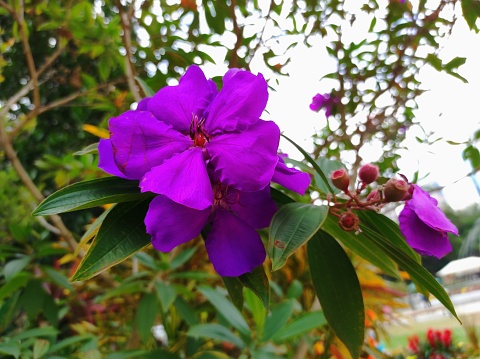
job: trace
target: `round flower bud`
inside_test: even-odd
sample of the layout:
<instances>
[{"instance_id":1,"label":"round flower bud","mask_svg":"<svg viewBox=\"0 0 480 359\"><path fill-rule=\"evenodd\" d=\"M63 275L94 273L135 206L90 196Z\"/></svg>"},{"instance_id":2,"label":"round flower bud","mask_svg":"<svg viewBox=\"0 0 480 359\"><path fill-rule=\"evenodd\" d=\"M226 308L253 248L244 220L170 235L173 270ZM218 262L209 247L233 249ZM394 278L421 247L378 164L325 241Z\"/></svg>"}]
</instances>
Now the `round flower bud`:
<instances>
[{"instance_id":1,"label":"round flower bud","mask_svg":"<svg viewBox=\"0 0 480 359\"><path fill-rule=\"evenodd\" d=\"M369 184L377 180L377 179L379 175L379 169L376 165L370 164L365 164L359 169L358 176L361 182L368 185Z\"/></svg>"},{"instance_id":2,"label":"round flower bud","mask_svg":"<svg viewBox=\"0 0 480 359\"><path fill-rule=\"evenodd\" d=\"M350 231L357 230L358 228L359 223L359 219L357 215L351 212L344 212L340 217L338 222L341 228L346 231Z\"/></svg>"},{"instance_id":3,"label":"round flower bud","mask_svg":"<svg viewBox=\"0 0 480 359\"><path fill-rule=\"evenodd\" d=\"M402 180L394 179L389 179L384 186L383 192L384 196L386 202L396 202L402 200L409 189L410 185L406 182Z\"/></svg>"},{"instance_id":4,"label":"round flower bud","mask_svg":"<svg viewBox=\"0 0 480 359\"><path fill-rule=\"evenodd\" d=\"M346 170L344 169L340 169L338 170L332 171L330 175L330 179L335 187L345 192L348 192L348 187L350 182L350 178Z\"/></svg>"}]
</instances>

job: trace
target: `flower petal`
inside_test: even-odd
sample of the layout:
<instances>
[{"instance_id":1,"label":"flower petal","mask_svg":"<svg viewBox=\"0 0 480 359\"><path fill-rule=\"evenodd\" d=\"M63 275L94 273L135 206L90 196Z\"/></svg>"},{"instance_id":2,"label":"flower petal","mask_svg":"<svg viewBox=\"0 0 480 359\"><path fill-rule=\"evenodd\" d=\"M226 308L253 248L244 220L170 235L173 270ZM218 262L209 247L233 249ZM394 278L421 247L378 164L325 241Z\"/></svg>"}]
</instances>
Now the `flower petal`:
<instances>
[{"instance_id":1,"label":"flower petal","mask_svg":"<svg viewBox=\"0 0 480 359\"><path fill-rule=\"evenodd\" d=\"M238 276L251 271L263 263L266 256L265 248L258 233L252 228L243 222L231 212L223 210L216 211L211 231L208 235L205 241L206 248L210 259L216 271L222 276Z\"/></svg>"},{"instance_id":2,"label":"flower petal","mask_svg":"<svg viewBox=\"0 0 480 359\"><path fill-rule=\"evenodd\" d=\"M425 191L415 184L412 197L408 202L409 206L416 214L422 222L434 229L447 232L450 232L458 235L458 230L454 224L449 220L437 205L437 201L429 195L429 193Z\"/></svg>"},{"instance_id":3,"label":"flower petal","mask_svg":"<svg viewBox=\"0 0 480 359\"><path fill-rule=\"evenodd\" d=\"M288 189L296 192L304 196L306 190L309 185L311 180L309 174L305 173L294 168L291 168L286 165L280 156L273 176L272 181L279 184Z\"/></svg>"},{"instance_id":4,"label":"flower petal","mask_svg":"<svg viewBox=\"0 0 480 359\"><path fill-rule=\"evenodd\" d=\"M257 122L266 106L268 98L268 86L261 73L256 76L247 71L229 71L226 75L223 88L212 102L205 124L208 134L213 135L228 131L243 131L249 126Z\"/></svg>"},{"instance_id":5,"label":"flower petal","mask_svg":"<svg viewBox=\"0 0 480 359\"><path fill-rule=\"evenodd\" d=\"M246 192L238 191L238 201L231 206L231 210L244 222L253 228L258 229L265 228L269 226L272 218L277 209L275 202L270 198L270 186L268 186L259 192Z\"/></svg>"},{"instance_id":6,"label":"flower petal","mask_svg":"<svg viewBox=\"0 0 480 359\"><path fill-rule=\"evenodd\" d=\"M150 204L149 209L145 218L146 232L152 236L152 243L155 249L166 253L181 244L189 241L199 235L204 226L208 221L211 209L197 210L184 206L173 201L164 196L159 195L154 198Z\"/></svg>"},{"instance_id":7,"label":"flower petal","mask_svg":"<svg viewBox=\"0 0 480 359\"><path fill-rule=\"evenodd\" d=\"M111 139L115 161L118 167L128 178L139 179L153 167L160 165L165 160L169 158L174 154L185 150L193 144L190 138L176 131L166 124L156 119L150 112L140 111L129 111L119 116L108 121L111 134Z\"/></svg>"},{"instance_id":8,"label":"flower petal","mask_svg":"<svg viewBox=\"0 0 480 359\"><path fill-rule=\"evenodd\" d=\"M133 178L129 178L123 173L119 169L114 161L114 157L112 145L111 141L108 139L100 139L98 146L99 162L98 167L111 175L123 178L130 179L135 179Z\"/></svg>"},{"instance_id":9,"label":"flower petal","mask_svg":"<svg viewBox=\"0 0 480 359\"><path fill-rule=\"evenodd\" d=\"M278 127L274 122L260 120L242 133L223 134L213 138L205 146L209 152L214 169L214 178L222 183L231 185L240 190L250 192L262 190L269 184L278 161L277 156L277 151L280 132Z\"/></svg>"},{"instance_id":10,"label":"flower petal","mask_svg":"<svg viewBox=\"0 0 480 359\"><path fill-rule=\"evenodd\" d=\"M140 183L141 192L149 191L166 196L172 200L178 203L197 210L202 210L212 205L213 201L213 192L203 156L202 149L198 147L195 147L176 155L162 163L160 166L155 167L143 177Z\"/></svg>"},{"instance_id":11,"label":"flower petal","mask_svg":"<svg viewBox=\"0 0 480 359\"><path fill-rule=\"evenodd\" d=\"M436 230L430 227L421 220L410 206L410 202L407 203L399 216L400 230L405 237L407 242L414 250L423 255L433 256L440 258L452 251L451 245L445 232Z\"/></svg>"},{"instance_id":12,"label":"flower petal","mask_svg":"<svg viewBox=\"0 0 480 359\"><path fill-rule=\"evenodd\" d=\"M148 104L151 98L152 97L146 97L138 102L136 110L139 111L147 111L148 109Z\"/></svg>"},{"instance_id":13,"label":"flower petal","mask_svg":"<svg viewBox=\"0 0 480 359\"><path fill-rule=\"evenodd\" d=\"M202 117L204 111L211 101L213 96L211 84L205 77L201 69L197 66L190 66L186 72L181 78L178 86L168 86L163 88L156 93L148 103L148 110L154 114L156 118L166 123L171 125L177 130L185 134L189 134L193 114Z\"/></svg>"}]
</instances>

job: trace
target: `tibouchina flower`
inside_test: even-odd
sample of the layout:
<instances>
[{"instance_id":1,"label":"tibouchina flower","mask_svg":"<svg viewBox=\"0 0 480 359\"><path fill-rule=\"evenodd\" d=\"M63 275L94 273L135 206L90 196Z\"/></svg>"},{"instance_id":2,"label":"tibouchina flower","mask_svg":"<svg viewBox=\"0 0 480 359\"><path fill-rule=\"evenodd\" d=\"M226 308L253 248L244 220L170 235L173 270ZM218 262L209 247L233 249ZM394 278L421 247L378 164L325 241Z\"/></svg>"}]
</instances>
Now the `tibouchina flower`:
<instances>
[{"instance_id":1,"label":"tibouchina flower","mask_svg":"<svg viewBox=\"0 0 480 359\"><path fill-rule=\"evenodd\" d=\"M187 207L177 203L162 195L156 196L151 203L145 219L147 231L152 237L152 244L158 250L166 252L181 244L189 241L199 235L206 224L211 222L211 229L204 241L211 262L218 273L223 276L237 276L251 271L264 262L266 254L264 246L256 229L268 227L276 209L276 204L271 200L269 186L258 192L247 192L239 191L230 186L221 183L213 185L214 201L211 207L200 210Z\"/></svg>"},{"instance_id":2,"label":"tibouchina flower","mask_svg":"<svg viewBox=\"0 0 480 359\"><path fill-rule=\"evenodd\" d=\"M109 121L110 138L99 143L100 167L110 174L126 178L139 180L142 192L151 192L165 196L177 203L200 211L212 206L214 202L211 180L233 186L240 191L253 192L262 190L269 185L278 162L277 151L279 140L279 128L274 122L261 120L260 116L265 108L268 99L267 84L262 75L236 69L229 70L223 78L223 89L218 92L213 80L207 80L199 67L191 66L180 80L179 85L164 87L152 97L140 102L137 110L127 112ZM212 175L207 174L207 164L212 170Z\"/></svg>"},{"instance_id":3,"label":"tibouchina flower","mask_svg":"<svg viewBox=\"0 0 480 359\"><path fill-rule=\"evenodd\" d=\"M425 255L434 256L440 258L449 253L452 249L451 245L448 239L447 233L452 233L458 236L458 229L450 221L436 204L439 203L426 192L416 185L412 185L413 189L412 197L406 203L404 208L399 216L400 229L409 245L420 254Z\"/></svg>"},{"instance_id":4,"label":"tibouchina flower","mask_svg":"<svg viewBox=\"0 0 480 359\"><path fill-rule=\"evenodd\" d=\"M332 110L333 106L339 102L338 98L329 94L317 94L312 98L312 102L309 107L313 111L317 112L321 109L324 108L326 117L330 117L332 114Z\"/></svg>"}]
</instances>

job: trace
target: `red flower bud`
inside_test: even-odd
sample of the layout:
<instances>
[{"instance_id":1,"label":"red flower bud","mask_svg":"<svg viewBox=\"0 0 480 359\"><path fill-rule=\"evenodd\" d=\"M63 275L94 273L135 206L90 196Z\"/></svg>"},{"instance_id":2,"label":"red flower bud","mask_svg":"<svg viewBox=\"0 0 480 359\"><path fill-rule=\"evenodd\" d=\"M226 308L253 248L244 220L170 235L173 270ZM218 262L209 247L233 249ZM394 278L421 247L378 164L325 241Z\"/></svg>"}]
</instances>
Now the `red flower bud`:
<instances>
[{"instance_id":1,"label":"red flower bud","mask_svg":"<svg viewBox=\"0 0 480 359\"><path fill-rule=\"evenodd\" d=\"M359 169L358 176L361 182L362 182L367 185L377 180L377 179L379 175L379 169L376 165L370 164L365 164Z\"/></svg>"},{"instance_id":2,"label":"red flower bud","mask_svg":"<svg viewBox=\"0 0 480 359\"><path fill-rule=\"evenodd\" d=\"M396 202L402 200L409 189L410 185L406 182L402 180L394 179L390 179L384 186L383 192L386 202Z\"/></svg>"},{"instance_id":3,"label":"red flower bud","mask_svg":"<svg viewBox=\"0 0 480 359\"><path fill-rule=\"evenodd\" d=\"M359 223L359 219L357 215L351 212L344 212L340 217L338 222L341 228L346 231L350 231L357 230L358 228Z\"/></svg>"},{"instance_id":4,"label":"red flower bud","mask_svg":"<svg viewBox=\"0 0 480 359\"><path fill-rule=\"evenodd\" d=\"M377 190L373 190L373 191L369 193L367 197L367 201L379 201L381 198L380 192Z\"/></svg>"},{"instance_id":5,"label":"red flower bud","mask_svg":"<svg viewBox=\"0 0 480 359\"><path fill-rule=\"evenodd\" d=\"M335 187L345 192L348 192L348 187L350 182L350 178L346 170L344 169L340 169L338 170L332 171L330 175L330 179Z\"/></svg>"}]
</instances>

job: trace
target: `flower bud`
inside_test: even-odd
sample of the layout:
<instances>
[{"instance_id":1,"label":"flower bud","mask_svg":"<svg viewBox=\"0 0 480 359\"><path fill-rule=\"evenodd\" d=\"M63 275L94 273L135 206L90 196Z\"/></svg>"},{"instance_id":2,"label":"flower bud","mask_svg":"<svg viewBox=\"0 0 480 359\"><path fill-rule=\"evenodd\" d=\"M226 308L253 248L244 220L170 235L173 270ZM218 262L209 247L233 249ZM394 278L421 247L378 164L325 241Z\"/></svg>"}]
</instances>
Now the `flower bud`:
<instances>
[{"instance_id":1,"label":"flower bud","mask_svg":"<svg viewBox=\"0 0 480 359\"><path fill-rule=\"evenodd\" d=\"M348 187L350 182L350 178L346 170L344 169L340 169L338 170L332 171L330 175L330 179L335 187L345 192L348 192Z\"/></svg>"},{"instance_id":2,"label":"flower bud","mask_svg":"<svg viewBox=\"0 0 480 359\"><path fill-rule=\"evenodd\" d=\"M383 193L384 191L384 197L386 202L396 202L402 200L408 191L410 187L408 183L402 180L394 179L390 179L384 186Z\"/></svg>"},{"instance_id":3,"label":"flower bud","mask_svg":"<svg viewBox=\"0 0 480 359\"><path fill-rule=\"evenodd\" d=\"M359 219L357 215L351 212L344 212L340 217L338 222L341 228L346 231L350 231L357 230L358 228L359 223Z\"/></svg>"},{"instance_id":4,"label":"flower bud","mask_svg":"<svg viewBox=\"0 0 480 359\"><path fill-rule=\"evenodd\" d=\"M380 192L376 189L374 190L368 194L367 199L367 201L379 201L381 198Z\"/></svg>"},{"instance_id":5,"label":"flower bud","mask_svg":"<svg viewBox=\"0 0 480 359\"><path fill-rule=\"evenodd\" d=\"M370 164L365 164L359 169L358 176L361 182L362 182L367 185L377 180L377 179L379 175L379 169L376 165Z\"/></svg>"}]
</instances>

